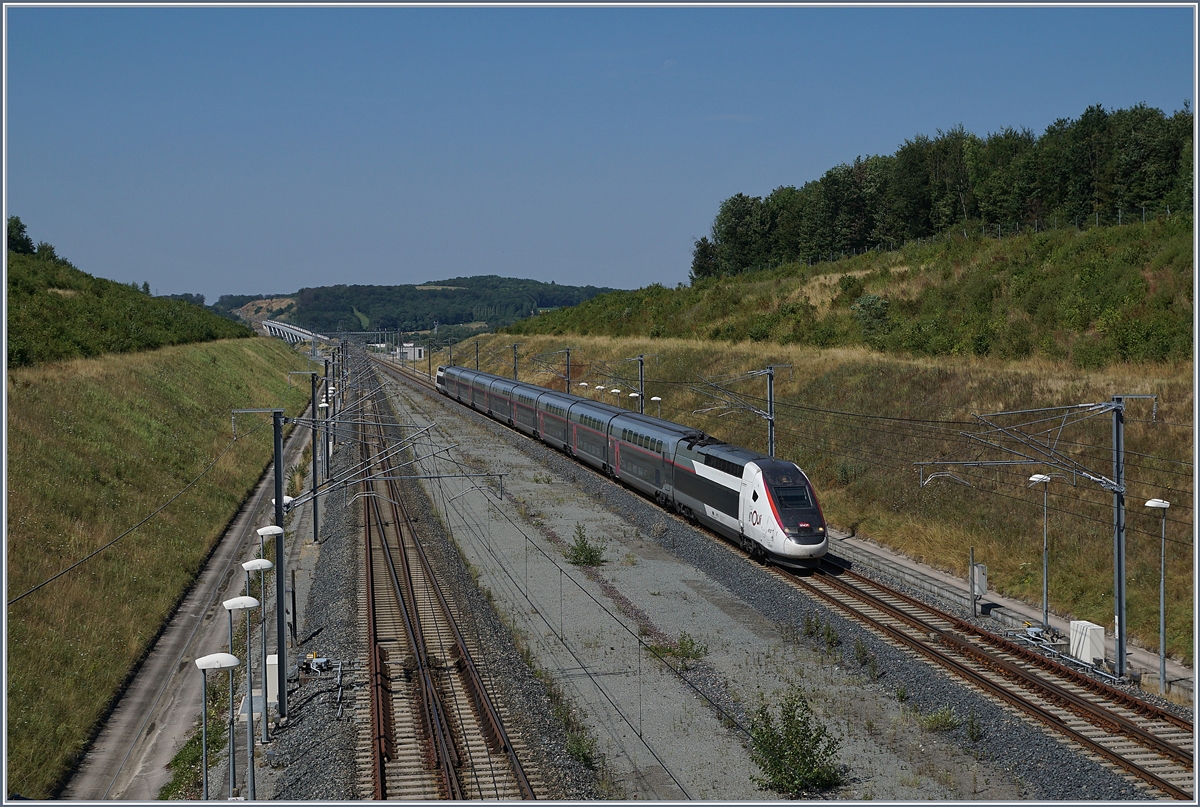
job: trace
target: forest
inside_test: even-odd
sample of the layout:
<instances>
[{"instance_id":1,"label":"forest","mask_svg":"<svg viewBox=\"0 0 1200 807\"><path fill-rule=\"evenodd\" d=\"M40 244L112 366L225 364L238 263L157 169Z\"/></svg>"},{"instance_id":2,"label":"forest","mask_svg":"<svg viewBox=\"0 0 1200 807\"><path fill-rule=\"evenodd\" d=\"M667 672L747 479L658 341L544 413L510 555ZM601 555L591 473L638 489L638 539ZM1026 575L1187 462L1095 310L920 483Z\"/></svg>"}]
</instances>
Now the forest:
<instances>
[{"instance_id":1,"label":"forest","mask_svg":"<svg viewBox=\"0 0 1200 807\"><path fill-rule=\"evenodd\" d=\"M709 235L695 241L690 279L732 275L794 262L812 263L876 249L895 249L907 242L949 232L1001 236L1052 229L1109 226L1191 210L1193 190L1193 114L1187 103L1171 116L1144 105L1110 112L1095 104L1076 119L1055 120L1039 138L1027 129L1006 129L980 138L959 126L930 138L922 134L905 141L892 155L859 157L799 187L781 186L764 198L739 193L721 202Z\"/></svg>"},{"instance_id":2,"label":"forest","mask_svg":"<svg viewBox=\"0 0 1200 807\"><path fill-rule=\"evenodd\" d=\"M574 305L613 290L608 288L570 286L490 275L433 281L419 285L376 286L372 285L340 285L302 289L294 295L297 307L287 316L289 320L320 332L380 330L421 331L433 329L435 325L456 325L475 322L485 323L489 329L495 329L545 310Z\"/></svg>"}]
</instances>

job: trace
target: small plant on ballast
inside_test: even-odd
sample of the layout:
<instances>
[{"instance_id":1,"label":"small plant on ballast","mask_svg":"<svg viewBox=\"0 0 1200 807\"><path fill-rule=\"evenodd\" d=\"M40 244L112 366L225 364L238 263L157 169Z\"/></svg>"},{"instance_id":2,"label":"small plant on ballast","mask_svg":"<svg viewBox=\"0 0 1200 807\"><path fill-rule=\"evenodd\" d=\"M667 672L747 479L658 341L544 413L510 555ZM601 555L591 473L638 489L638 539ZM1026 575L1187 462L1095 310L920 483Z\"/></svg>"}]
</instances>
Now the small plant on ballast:
<instances>
[{"instance_id":1,"label":"small plant on ballast","mask_svg":"<svg viewBox=\"0 0 1200 807\"><path fill-rule=\"evenodd\" d=\"M603 556L605 548L605 543L591 543L582 524L577 522L574 535L574 542L567 550L566 557L569 563L579 566L600 566L604 560Z\"/></svg>"}]
</instances>

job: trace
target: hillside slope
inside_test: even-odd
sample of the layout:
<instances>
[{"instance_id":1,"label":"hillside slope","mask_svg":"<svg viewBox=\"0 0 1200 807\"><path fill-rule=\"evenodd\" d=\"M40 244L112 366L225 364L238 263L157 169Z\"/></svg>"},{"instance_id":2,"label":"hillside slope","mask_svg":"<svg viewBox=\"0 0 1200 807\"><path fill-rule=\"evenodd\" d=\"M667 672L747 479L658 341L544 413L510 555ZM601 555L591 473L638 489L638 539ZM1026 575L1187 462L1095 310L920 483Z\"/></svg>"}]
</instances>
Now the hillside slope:
<instances>
[{"instance_id":1,"label":"hillside slope","mask_svg":"<svg viewBox=\"0 0 1200 807\"><path fill-rule=\"evenodd\" d=\"M800 345L634 337L572 336L533 336L522 340L518 355L521 380L563 390L565 347L571 347L571 379L574 392L596 398L597 386L619 387L624 408L633 405L627 394L638 387L638 366L627 359L645 355L646 396L660 396L645 412L686 424L735 444L766 451L766 422L748 407L766 411L764 367L775 364L777 455L801 464L813 480L826 518L836 526L963 577L972 547L977 561L987 564L990 588L1041 605L1042 489L1029 489L1029 475L1046 470L1040 465L919 469L918 462L1011 459L962 437L985 428L973 415L1108 401L1114 394L1155 393L1158 402L1130 401L1126 424L1128 618L1133 637L1147 647L1157 647L1160 522L1139 503L1155 496L1173 502L1168 517L1168 652L1191 662L1193 652L1192 455L1192 363L1116 365L1100 370L1084 370L1044 359L1005 360L967 356L930 358L891 356L860 347L823 349ZM1112 627L1112 494L1080 476L1075 485L1057 478L1049 487L1050 603L1054 612ZM1111 473L1111 417L1105 414L1065 429L1059 446L1074 459L1099 474ZM499 335L480 341L480 369L512 377L512 340ZM738 394L742 406L720 406L718 385ZM474 367L474 351L463 345L453 353L460 365ZM945 476L923 486L920 480L937 470L950 470L969 487ZM1006 426L1038 417L1016 415L1002 420ZM434 365L448 361L444 351L433 356Z\"/></svg>"},{"instance_id":2,"label":"hillside slope","mask_svg":"<svg viewBox=\"0 0 1200 807\"><path fill-rule=\"evenodd\" d=\"M513 324L506 331L516 334L577 334L695 338L733 342L799 343L818 347L863 346L883 352L921 356L973 355L1016 359L1036 356L1068 360L1080 367L1101 367L1124 361L1182 361L1192 358L1193 217L1178 215L1167 221L1083 230L1063 229L1003 238L968 237L912 244L894 252L870 252L832 263L789 264L770 270L699 280L693 286L670 289L659 286L604 295L577 306Z\"/></svg>"},{"instance_id":3,"label":"hillside slope","mask_svg":"<svg viewBox=\"0 0 1200 807\"><path fill-rule=\"evenodd\" d=\"M249 329L186 301L153 297L127 285L87 274L64 260L44 255L9 252L7 256L8 333L7 354L9 367L29 366L45 362L154 349L168 345L253 336Z\"/></svg>"},{"instance_id":4,"label":"hillside slope","mask_svg":"<svg viewBox=\"0 0 1200 807\"><path fill-rule=\"evenodd\" d=\"M7 758L9 791L36 798L52 797L116 690L192 580L212 546L270 460L273 448L269 416L238 416L238 440L232 440L230 420L232 409L282 406L293 416L307 404L307 386L289 385L287 371L309 369L308 362L277 339L242 339L217 341L8 370L7 613ZM99 549L99 553L62 577L50 578Z\"/></svg>"}]
</instances>

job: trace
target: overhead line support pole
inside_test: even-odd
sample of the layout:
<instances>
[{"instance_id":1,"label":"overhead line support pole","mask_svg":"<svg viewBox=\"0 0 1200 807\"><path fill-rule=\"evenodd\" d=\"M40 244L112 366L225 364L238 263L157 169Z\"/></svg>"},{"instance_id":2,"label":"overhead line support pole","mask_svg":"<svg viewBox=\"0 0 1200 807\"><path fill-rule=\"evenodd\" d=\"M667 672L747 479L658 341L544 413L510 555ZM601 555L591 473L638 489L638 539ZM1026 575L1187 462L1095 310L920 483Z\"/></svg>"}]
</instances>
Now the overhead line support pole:
<instances>
[{"instance_id":1,"label":"overhead line support pole","mask_svg":"<svg viewBox=\"0 0 1200 807\"><path fill-rule=\"evenodd\" d=\"M639 387L638 408L639 414L644 414L644 409L645 391L644 387L645 383L644 376L644 354L637 357L639 364Z\"/></svg>"},{"instance_id":2,"label":"overhead line support pole","mask_svg":"<svg viewBox=\"0 0 1200 807\"><path fill-rule=\"evenodd\" d=\"M1124 453L1124 403L1121 396L1113 396L1113 474L1114 490L1114 571L1115 651L1116 675L1124 677L1126 665L1126 602L1125 579L1125 511L1123 479Z\"/></svg>"},{"instance_id":3,"label":"overhead line support pole","mask_svg":"<svg viewBox=\"0 0 1200 807\"><path fill-rule=\"evenodd\" d=\"M318 503L316 494L318 487L318 460L319 454L317 444L318 436L317 413L317 402L318 374L314 372L311 376L311 410L312 418L310 443L312 454L312 476L311 491L313 495L312 508L313 534L313 544L319 543L319 530Z\"/></svg>"},{"instance_id":4,"label":"overhead line support pole","mask_svg":"<svg viewBox=\"0 0 1200 807\"><path fill-rule=\"evenodd\" d=\"M775 428L774 405L774 367L770 365L767 369L768 425L768 454L771 458L775 458Z\"/></svg>"}]
</instances>

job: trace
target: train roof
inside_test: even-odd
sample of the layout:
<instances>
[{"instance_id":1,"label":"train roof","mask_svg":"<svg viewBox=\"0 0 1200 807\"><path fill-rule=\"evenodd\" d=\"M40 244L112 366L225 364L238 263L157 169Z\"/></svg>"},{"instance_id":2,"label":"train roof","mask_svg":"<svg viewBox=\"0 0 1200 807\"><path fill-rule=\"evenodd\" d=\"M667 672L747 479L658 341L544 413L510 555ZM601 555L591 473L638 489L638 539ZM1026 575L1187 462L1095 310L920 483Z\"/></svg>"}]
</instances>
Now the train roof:
<instances>
[{"instance_id":1,"label":"train roof","mask_svg":"<svg viewBox=\"0 0 1200 807\"><path fill-rule=\"evenodd\" d=\"M721 442L717 442L703 447L699 453L717 456L744 464L751 461L760 462L771 459L766 455L743 447Z\"/></svg>"}]
</instances>

